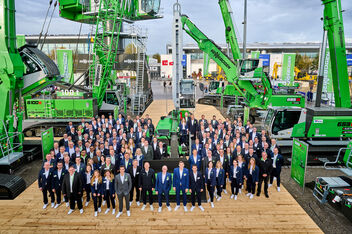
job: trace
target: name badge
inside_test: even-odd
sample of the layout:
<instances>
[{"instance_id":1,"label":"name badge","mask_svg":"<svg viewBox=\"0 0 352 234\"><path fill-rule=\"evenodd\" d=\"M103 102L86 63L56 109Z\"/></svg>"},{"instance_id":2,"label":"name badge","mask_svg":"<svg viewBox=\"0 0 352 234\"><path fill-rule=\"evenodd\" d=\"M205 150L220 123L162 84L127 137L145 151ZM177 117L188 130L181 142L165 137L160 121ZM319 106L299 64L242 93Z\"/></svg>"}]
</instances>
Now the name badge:
<instances>
[{"instance_id":1,"label":"name badge","mask_svg":"<svg viewBox=\"0 0 352 234\"><path fill-rule=\"evenodd\" d=\"M127 182L128 180L126 177L125 181Z\"/></svg>"}]
</instances>

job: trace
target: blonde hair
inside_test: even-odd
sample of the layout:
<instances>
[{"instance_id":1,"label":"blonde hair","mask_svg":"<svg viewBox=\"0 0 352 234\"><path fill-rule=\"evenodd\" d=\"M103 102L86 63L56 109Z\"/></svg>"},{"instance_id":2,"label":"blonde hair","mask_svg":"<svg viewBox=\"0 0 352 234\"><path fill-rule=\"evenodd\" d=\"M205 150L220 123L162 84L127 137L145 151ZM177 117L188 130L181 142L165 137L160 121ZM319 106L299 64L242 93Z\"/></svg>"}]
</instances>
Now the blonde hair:
<instances>
[{"instance_id":1,"label":"blonde hair","mask_svg":"<svg viewBox=\"0 0 352 234\"><path fill-rule=\"evenodd\" d=\"M100 174L99 170L95 170L91 179L91 182L90 182L93 187L93 185L96 177L95 175L96 171L98 174L98 183L102 184L100 183L102 183L102 178Z\"/></svg>"},{"instance_id":2,"label":"blonde hair","mask_svg":"<svg viewBox=\"0 0 352 234\"><path fill-rule=\"evenodd\" d=\"M218 168L222 168L222 164L221 161L217 161L216 166L217 169L219 164L221 166Z\"/></svg>"},{"instance_id":3,"label":"blonde hair","mask_svg":"<svg viewBox=\"0 0 352 234\"><path fill-rule=\"evenodd\" d=\"M256 161L255 158L252 157L252 159L251 157L249 162L248 165L248 169L250 169L251 163L250 162L253 161L254 161L254 166L253 170L255 170L255 168L256 164L255 166Z\"/></svg>"}]
</instances>

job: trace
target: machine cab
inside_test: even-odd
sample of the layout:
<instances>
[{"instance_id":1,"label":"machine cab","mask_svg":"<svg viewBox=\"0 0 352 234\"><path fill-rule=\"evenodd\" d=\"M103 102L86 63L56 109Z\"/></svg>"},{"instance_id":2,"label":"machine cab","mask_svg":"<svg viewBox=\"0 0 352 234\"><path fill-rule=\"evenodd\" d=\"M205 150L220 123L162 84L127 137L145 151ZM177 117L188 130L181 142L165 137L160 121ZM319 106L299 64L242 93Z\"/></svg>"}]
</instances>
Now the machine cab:
<instances>
[{"instance_id":1,"label":"machine cab","mask_svg":"<svg viewBox=\"0 0 352 234\"><path fill-rule=\"evenodd\" d=\"M241 76L250 77L252 76L252 72L253 74L256 68L257 69L259 65L259 59L245 59L240 61L241 65Z\"/></svg>"},{"instance_id":2,"label":"machine cab","mask_svg":"<svg viewBox=\"0 0 352 234\"><path fill-rule=\"evenodd\" d=\"M196 99L195 96L195 85L193 79L184 79L180 80L180 108L195 108Z\"/></svg>"}]
</instances>

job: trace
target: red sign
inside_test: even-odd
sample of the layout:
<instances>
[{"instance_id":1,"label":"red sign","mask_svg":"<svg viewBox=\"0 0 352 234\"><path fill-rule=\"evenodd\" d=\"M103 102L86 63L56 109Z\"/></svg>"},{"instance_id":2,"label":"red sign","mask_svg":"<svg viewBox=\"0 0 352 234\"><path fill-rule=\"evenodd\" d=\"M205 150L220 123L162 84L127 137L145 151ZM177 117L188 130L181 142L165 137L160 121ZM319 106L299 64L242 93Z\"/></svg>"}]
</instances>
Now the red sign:
<instances>
[{"instance_id":1,"label":"red sign","mask_svg":"<svg viewBox=\"0 0 352 234\"><path fill-rule=\"evenodd\" d=\"M162 63L163 66L167 66L168 64L168 60L163 60Z\"/></svg>"},{"instance_id":2,"label":"red sign","mask_svg":"<svg viewBox=\"0 0 352 234\"><path fill-rule=\"evenodd\" d=\"M175 62L170 62L169 64L171 67L174 63Z\"/></svg>"}]
</instances>

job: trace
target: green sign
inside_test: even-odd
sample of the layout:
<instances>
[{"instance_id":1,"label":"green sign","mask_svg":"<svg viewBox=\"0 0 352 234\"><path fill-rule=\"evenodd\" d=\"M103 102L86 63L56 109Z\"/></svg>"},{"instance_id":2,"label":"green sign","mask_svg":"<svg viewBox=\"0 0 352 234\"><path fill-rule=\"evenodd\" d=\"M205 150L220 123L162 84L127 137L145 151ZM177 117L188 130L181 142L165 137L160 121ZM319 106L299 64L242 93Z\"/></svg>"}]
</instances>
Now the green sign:
<instances>
[{"instance_id":1,"label":"green sign","mask_svg":"<svg viewBox=\"0 0 352 234\"><path fill-rule=\"evenodd\" d=\"M260 51L252 51L251 54L251 58L254 59L259 59L260 53Z\"/></svg>"},{"instance_id":2,"label":"green sign","mask_svg":"<svg viewBox=\"0 0 352 234\"><path fill-rule=\"evenodd\" d=\"M324 79L323 83L323 87L322 91L325 93L331 93L333 92L332 75L330 55L330 53L327 49L326 54L324 67L324 71L323 75Z\"/></svg>"},{"instance_id":3,"label":"green sign","mask_svg":"<svg viewBox=\"0 0 352 234\"><path fill-rule=\"evenodd\" d=\"M63 78L63 81L73 84L74 80L73 67L73 51L69 49L58 49L56 50L57 56L57 62L60 73Z\"/></svg>"},{"instance_id":4,"label":"green sign","mask_svg":"<svg viewBox=\"0 0 352 234\"><path fill-rule=\"evenodd\" d=\"M294 81L294 71L296 54L288 53L284 53L283 56L282 70L282 74L281 77L282 81L285 81L286 85L291 86L293 85Z\"/></svg>"},{"instance_id":5,"label":"green sign","mask_svg":"<svg viewBox=\"0 0 352 234\"><path fill-rule=\"evenodd\" d=\"M300 141L296 139L293 139L292 153L291 162L291 178L297 182L303 189L304 190L305 179L305 175L307 163L308 152L308 148L309 148L307 143Z\"/></svg>"},{"instance_id":6,"label":"green sign","mask_svg":"<svg viewBox=\"0 0 352 234\"><path fill-rule=\"evenodd\" d=\"M43 159L45 159L47 154L49 154L51 149L53 149L54 141L54 134L53 127L52 127L47 130L42 132L41 135L42 151L43 155Z\"/></svg>"}]
</instances>

